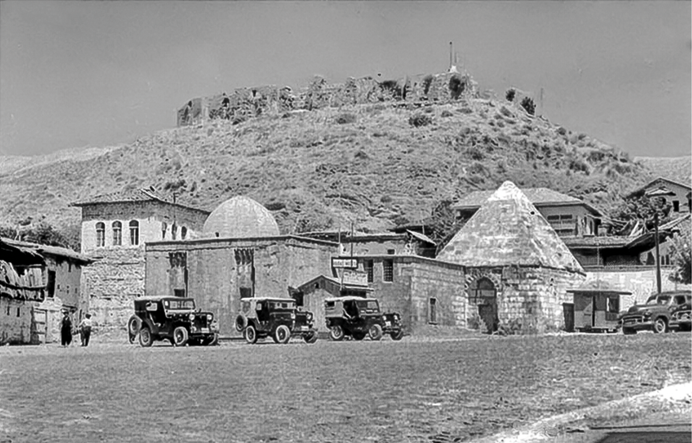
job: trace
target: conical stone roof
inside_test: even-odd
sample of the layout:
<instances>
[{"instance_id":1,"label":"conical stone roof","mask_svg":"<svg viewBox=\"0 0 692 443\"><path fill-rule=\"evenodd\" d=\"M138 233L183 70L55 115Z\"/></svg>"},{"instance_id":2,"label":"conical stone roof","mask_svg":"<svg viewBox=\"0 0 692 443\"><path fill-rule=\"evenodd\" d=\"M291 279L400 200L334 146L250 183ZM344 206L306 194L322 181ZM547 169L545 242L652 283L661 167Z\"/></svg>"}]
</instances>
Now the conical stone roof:
<instances>
[{"instance_id":1,"label":"conical stone roof","mask_svg":"<svg viewBox=\"0 0 692 443\"><path fill-rule=\"evenodd\" d=\"M486 201L453 238L438 255L438 259L473 267L489 266L489 267L514 265L521 266L541 266L584 273L583 269L557 234L541 214L521 191L511 182L507 181L491 196Z\"/></svg>"},{"instance_id":2,"label":"conical stone roof","mask_svg":"<svg viewBox=\"0 0 692 443\"><path fill-rule=\"evenodd\" d=\"M278 224L269 210L251 198L244 196L236 196L220 204L209 216L205 222L203 230L206 237L241 238L276 236L280 235Z\"/></svg>"}]
</instances>

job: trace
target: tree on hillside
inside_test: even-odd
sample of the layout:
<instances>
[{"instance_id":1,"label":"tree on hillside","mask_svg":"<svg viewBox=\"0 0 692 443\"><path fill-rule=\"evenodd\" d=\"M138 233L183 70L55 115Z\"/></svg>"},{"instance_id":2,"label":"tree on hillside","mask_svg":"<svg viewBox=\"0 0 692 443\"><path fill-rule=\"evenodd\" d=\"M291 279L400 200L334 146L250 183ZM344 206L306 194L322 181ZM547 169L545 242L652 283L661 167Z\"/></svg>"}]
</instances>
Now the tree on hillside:
<instances>
[{"instance_id":1,"label":"tree on hillside","mask_svg":"<svg viewBox=\"0 0 692 443\"><path fill-rule=\"evenodd\" d=\"M641 195L639 196L633 196L625 198L621 204L617 207L613 213L614 218L622 222L631 226L637 221L649 231L654 229L655 215L658 213L659 225L663 224L668 221L672 206L670 203L660 198L651 198Z\"/></svg>"},{"instance_id":2,"label":"tree on hillside","mask_svg":"<svg viewBox=\"0 0 692 443\"><path fill-rule=\"evenodd\" d=\"M437 244L437 253L451 240L458 230L460 226L457 222L454 211L451 207L453 200L442 200L434 207L431 213L431 222L430 227L432 232L431 237Z\"/></svg>"},{"instance_id":3,"label":"tree on hillside","mask_svg":"<svg viewBox=\"0 0 692 443\"><path fill-rule=\"evenodd\" d=\"M44 220L34 224L23 225L20 222L18 228L6 226L0 226L0 237L9 238L15 240L51 246L55 246L71 248L78 251L80 247L79 234L74 228L63 231L58 230Z\"/></svg>"},{"instance_id":4,"label":"tree on hillside","mask_svg":"<svg viewBox=\"0 0 692 443\"><path fill-rule=\"evenodd\" d=\"M675 273L670 276L671 280L675 281L679 283L688 284L692 283L691 234L692 229L689 223L682 223L680 231L676 233L669 239L671 247L671 253L673 262L676 267Z\"/></svg>"}]
</instances>

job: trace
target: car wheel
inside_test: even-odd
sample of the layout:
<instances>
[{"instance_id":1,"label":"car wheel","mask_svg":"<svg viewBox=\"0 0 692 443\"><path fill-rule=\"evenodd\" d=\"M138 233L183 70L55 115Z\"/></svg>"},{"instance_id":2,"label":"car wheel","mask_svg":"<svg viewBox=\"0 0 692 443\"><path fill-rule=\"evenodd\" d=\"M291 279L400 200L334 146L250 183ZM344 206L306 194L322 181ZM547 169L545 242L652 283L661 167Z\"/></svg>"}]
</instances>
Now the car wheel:
<instances>
[{"instance_id":1,"label":"car wheel","mask_svg":"<svg viewBox=\"0 0 692 443\"><path fill-rule=\"evenodd\" d=\"M152 346L153 342L153 338L150 329L147 327L145 327L140 330L139 337L140 345L143 347L148 347Z\"/></svg>"},{"instance_id":2,"label":"car wheel","mask_svg":"<svg viewBox=\"0 0 692 443\"><path fill-rule=\"evenodd\" d=\"M335 341L340 341L344 339L344 335L345 335L342 327L338 325L337 325L330 328L330 338Z\"/></svg>"},{"instance_id":3,"label":"car wheel","mask_svg":"<svg viewBox=\"0 0 692 443\"><path fill-rule=\"evenodd\" d=\"M285 325L279 325L276 329L274 335L275 340L277 343L284 344L288 343L289 339L290 339L291 333L290 329Z\"/></svg>"},{"instance_id":4,"label":"car wheel","mask_svg":"<svg viewBox=\"0 0 692 443\"><path fill-rule=\"evenodd\" d=\"M653 328L654 332L657 333L662 333L667 332L668 328L667 327L667 323L664 317L659 317L654 321Z\"/></svg>"},{"instance_id":5,"label":"car wheel","mask_svg":"<svg viewBox=\"0 0 692 443\"><path fill-rule=\"evenodd\" d=\"M243 315L241 314L236 317L235 324L235 328L238 332L242 332L247 326L248 322L247 323L247 318Z\"/></svg>"},{"instance_id":6,"label":"car wheel","mask_svg":"<svg viewBox=\"0 0 692 443\"><path fill-rule=\"evenodd\" d=\"M134 315L133 314L128 321L128 327L127 325L129 336L133 337L130 342L132 343L134 341L134 337L138 334L141 328L141 320L138 316Z\"/></svg>"},{"instance_id":7,"label":"car wheel","mask_svg":"<svg viewBox=\"0 0 692 443\"><path fill-rule=\"evenodd\" d=\"M634 329L630 328L624 328L624 326L622 330L624 335L633 335L637 333L638 332Z\"/></svg>"},{"instance_id":8,"label":"car wheel","mask_svg":"<svg viewBox=\"0 0 692 443\"><path fill-rule=\"evenodd\" d=\"M363 340L366 334L363 332L353 332L352 336L354 340L358 341Z\"/></svg>"},{"instance_id":9,"label":"car wheel","mask_svg":"<svg viewBox=\"0 0 692 443\"><path fill-rule=\"evenodd\" d=\"M318 338L318 335L316 331L310 331L303 336L305 342L309 344L312 344L316 342Z\"/></svg>"},{"instance_id":10,"label":"car wheel","mask_svg":"<svg viewBox=\"0 0 692 443\"><path fill-rule=\"evenodd\" d=\"M214 333L213 335L206 338L204 342L205 345L208 346L216 346L218 343L219 337L218 333Z\"/></svg>"},{"instance_id":11,"label":"car wheel","mask_svg":"<svg viewBox=\"0 0 692 443\"><path fill-rule=\"evenodd\" d=\"M368 334L371 339L376 341L381 339L383 334L383 332L382 327L378 324L373 324L370 328L368 332Z\"/></svg>"},{"instance_id":12,"label":"car wheel","mask_svg":"<svg viewBox=\"0 0 692 443\"><path fill-rule=\"evenodd\" d=\"M254 326L250 325L245 328L245 332L244 333L245 339L249 344L253 344L257 342L257 334L255 329Z\"/></svg>"},{"instance_id":13,"label":"car wheel","mask_svg":"<svg viewBox=\"0 0 692 443\"><path fill-rule=\"evenodd\" d=\"M173 342L174 346L184 346L188 341L189 336L186 328L182 326L179 326L174 329L173 334Z\"/></svg>"},{"instance_id":14,"label":"car wheel","mask_svg":"<svg viewBox=\"0 0 692 443\"><path fill-rule=\"evenodd\" d=\"M393 331L390 335L393 340L397 341L401 340L404 336L404 330L402 329L398 329L400 330Z\"/></svg>"}]
</instances>

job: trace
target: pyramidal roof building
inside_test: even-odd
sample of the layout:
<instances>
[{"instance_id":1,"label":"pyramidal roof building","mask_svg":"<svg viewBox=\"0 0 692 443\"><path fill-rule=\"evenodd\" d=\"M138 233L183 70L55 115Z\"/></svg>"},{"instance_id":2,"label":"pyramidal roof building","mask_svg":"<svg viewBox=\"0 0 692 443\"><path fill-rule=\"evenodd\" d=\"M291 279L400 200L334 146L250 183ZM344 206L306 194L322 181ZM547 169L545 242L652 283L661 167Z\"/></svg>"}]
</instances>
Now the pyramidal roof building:
<instances>
[{"instance_id":1,"label":"pyramidal roof building","mask_svg":"<svg viewBox=\"0 0 692 443\"><path fill-rule=\"evenodd\" d=\"M486 201L481 207L438 255L438 259L475 267L484 266L538 266L584 273L583 269L551 226L523 193L511 182L507 181L494 193Z\"/></svg>"},{"instance_id":2,"label":"pyramidal roof building","mask_svg":"<svg viewBox=\"0 0 692 443\"><path fill-rule=\"evenodd\" d=\"M578 286L585 278L585 272L558 235L524 194L512 182L506 182L485 201L479 209L438 255L439 260L460 264L467 267L466 289L469 302L467 318L479 317L489 330L497 330L500 324L511 324L526 330L544 331L564 325L563 304L572 302L568 289Z\"/></svg>"}]
</instances>

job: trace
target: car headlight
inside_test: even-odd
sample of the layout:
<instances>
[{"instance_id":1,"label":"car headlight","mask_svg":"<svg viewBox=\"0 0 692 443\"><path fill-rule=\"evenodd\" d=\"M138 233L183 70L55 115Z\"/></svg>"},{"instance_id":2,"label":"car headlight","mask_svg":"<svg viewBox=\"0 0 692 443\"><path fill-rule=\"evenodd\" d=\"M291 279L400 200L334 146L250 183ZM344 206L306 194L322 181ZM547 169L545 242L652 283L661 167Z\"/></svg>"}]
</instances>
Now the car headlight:
<instances>
[{"instance_id":1,"label":"car headlight","mask_svg":"<svg viewBox=\"0 0 692 443\"><path fill-rule=\"evenodd\" d=\"M643 317L646 319L650 318L652 315L653 314L649 311L643 313Z\"/></svg>"},{"instance_id":2,"label":"car headlight","mask_svg":"<svg viewBox=\"0 0 692 443\"><path fill-rule=\"evenodd\" d=\"M308 313L307 316L308 321L311 321L313 319L313 315L312 313Z\"/></svg>"},{"instance_id":3,"label":"car headlight","mask_svg":"<svg viewBox=\"0 0 692 443\"><path fill-rule=\"evenodd\" d=\"M295 317L295 313L291 313L291 319L295 319L296 315Z\"/></svg>"},{"instance_id":4,"label":"car headlight","mask_svg":"<svg viewBox=\"0 0 692 443\"><path fill-rule=\"evenodd\" d=\"M195 317L195 314L191 314L193 313L189 314L189 319L190 321L194 321Z\"/></svg>"},{"instance_id":5,"label":"car headlight","mask_svg":"<svg viewBox=\"0 0 692 443\"><path fill-rule=\"evenodd\" d=\"M207 321L211 322L213 319L213 315L211 314L207 314Z\"/></svg>"}]
</instances>

